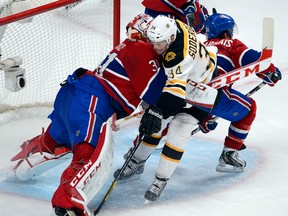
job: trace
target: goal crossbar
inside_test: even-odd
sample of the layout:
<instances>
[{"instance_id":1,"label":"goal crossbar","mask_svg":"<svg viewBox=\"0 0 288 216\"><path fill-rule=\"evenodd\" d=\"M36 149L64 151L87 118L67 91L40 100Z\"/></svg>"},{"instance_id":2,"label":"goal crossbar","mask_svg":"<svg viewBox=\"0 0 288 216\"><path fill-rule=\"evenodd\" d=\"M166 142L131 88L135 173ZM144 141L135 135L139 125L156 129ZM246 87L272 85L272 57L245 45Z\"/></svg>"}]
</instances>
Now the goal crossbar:
<instances>
[{"instance_id":1,"label":"goal crossbar","mask_svg":"<svg viewBox=\"0 0 288 216\"><path fill-rule=\"evenodd\" d=\"M0 26L3 25L4 25L21 20L32 16L36 15L64 6L81 1L79 0L60 0L53 2L49 3L21 12L14 14L11 15L6 17L0 18Z\"/></svg>"}]
</instances>

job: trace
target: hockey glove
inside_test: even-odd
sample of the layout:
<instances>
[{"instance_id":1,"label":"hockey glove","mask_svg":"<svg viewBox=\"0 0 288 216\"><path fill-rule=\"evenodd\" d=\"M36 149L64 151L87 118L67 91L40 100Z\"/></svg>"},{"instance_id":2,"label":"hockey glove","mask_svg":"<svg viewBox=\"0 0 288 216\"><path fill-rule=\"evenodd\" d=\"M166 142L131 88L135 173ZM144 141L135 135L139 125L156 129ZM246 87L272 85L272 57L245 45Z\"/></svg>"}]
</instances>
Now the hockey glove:
<instances>
[{"instance_id":1,"label":"hockey glove","mask_svg":"<svg viewBox=\"0 0 288 216\"><path fill-rule=\"evenodd\" d=\"M162 111L158 108L154 106L151 106L145 110L145 112L142 117L141 122L140 120L139 132L149 136L160 131L161 127L161 122L163 118L163 116Z\"/></svg>"},{"instance_id":2,"label":"hockey glove","mask_svg":"<svg viewBox=\"0 0 288 216\"><path fill-rule=\"evenodd\" d=\"M259 78L262 78L265 83L273 87L278 81L282 79L282 75L279 69L272 64L270 64L269 68L264 71L260 72L256 74Z\"/></svg>"},{"instance_id":3,"label":"hockey glove","mask_svg":"<svg viewBox=\"0 0 288 216\"><path fill-rule=\"evenodd\" d=\"M217 127L218 123L214 120L213 121L213 117L209 115L202 123L199 123L199 127L200 129L203 133L207 133L213 130Z\"/></svg>"},{"instance_id":4,"label":"hockey glove","mask_svg":"<svg viewBox=\"0 0 288 216\"><path fill-rule=\"evenodd\" d=\"M191 0L186 3L181 7L183 11L183 13L186 19L188 25L194 28L197 33L203 33L200 31L204 30L204 25L205 21L208 16L208 10L196 0Z\"/></svg>"}]
</instances>

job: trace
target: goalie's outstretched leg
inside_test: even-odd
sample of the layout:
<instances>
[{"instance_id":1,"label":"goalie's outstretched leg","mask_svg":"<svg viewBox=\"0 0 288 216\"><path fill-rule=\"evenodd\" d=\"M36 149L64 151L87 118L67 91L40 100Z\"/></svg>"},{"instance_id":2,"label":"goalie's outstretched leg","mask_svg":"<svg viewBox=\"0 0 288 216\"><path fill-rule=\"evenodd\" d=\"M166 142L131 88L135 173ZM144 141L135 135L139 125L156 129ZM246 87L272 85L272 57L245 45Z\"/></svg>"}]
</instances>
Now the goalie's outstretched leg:
<instances>
[{"instance_id":1,"label":"goalie's outstretched leg","mask_svg":"<svg viewBox=\"0 0 288 216\"><path fill-rule=\"evenodd\" d=\"M30 140L25 141L21 146L21 151L13 157L12 156L11 161L18 161L16 165L15 165L13 169L17 178L22 181L28 180L35 176L41 175L44 172L66 161L71 158L70 154L71 152L71 148L63 145L60 145L54 141L49 132L50 126L44 134L44 129L42 129L42 133L35 137Z\"/></svg>"},{"instance_id":2,"label":"goalie's outstretched leg","mask_svg":"<svg viewBox=\"0 0 288 216\"><path fill-rule=\"evenodd\" d=\"M26 158L29 156L38 152L41 153L45 152L53 154L55 149L55 148L60 147L52 138L48 132L50 127L49 126L47 130L44 134L44 128L42 128L42 133L39 135L31 139L24 142L20 147L21 147L21 151L13 157L12 156L11 161L15 161Z\"/></svg>"}]
</instances>

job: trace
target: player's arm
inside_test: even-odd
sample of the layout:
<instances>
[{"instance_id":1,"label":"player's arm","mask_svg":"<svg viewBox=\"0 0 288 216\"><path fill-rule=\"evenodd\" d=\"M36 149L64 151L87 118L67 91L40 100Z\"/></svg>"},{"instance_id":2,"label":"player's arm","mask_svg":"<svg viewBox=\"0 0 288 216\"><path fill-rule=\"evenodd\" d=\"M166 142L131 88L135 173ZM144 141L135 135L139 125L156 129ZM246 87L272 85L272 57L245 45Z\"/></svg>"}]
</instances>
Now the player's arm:
<instances>
[{"instance_id":1,"label":"player's arm","mask_svg":"<svg viewBox=\"0 0 288 216\"><path fill-rule=\"evenodd\" d=\"M205 21L209 15L208 12L208 11L205 6L201 5L198 0L190 0L185 2L185 4L181 6L181 8L185 17L186 17L187 23L190 26L194 28L197 33L205 33L204 25Z\"/></svg>"},{"instance_id":2,"label":"player's arm","mask_svg":"<svg viewBox=\"0 0 288 216\"><path fill-rule=\"evenodd\" d=\"M245 44L240 41L236 39L235 41L234 39L234 52L236 57L235 61L237 58L240 65L238 66L244 66L253 62L257 60L261 56L261 52L259 52L253 49L249 49ZM264 82L270 86L274 86L278 81L282 79L282 75L280 70L278 69L280 68L275 67L273 63L272 62L267 70L266 68L266 70L256 74L259 78L263 79Z\"/></svg>"},{"instance_id":3,"label":"player's arm","mask_svg":"<svg viewBox=\"0 0 288 216\"><path fill-rule=\"evenodd\" d=\"M231 56L234 58L232 59L236 67L241 67L249 64L257 60L258 60L261 55L261 52L259 52L253 49L247 47L244 43L237 39L234 39L232 43L232 46L230 51L231 53L230 57Z\"/></svg>"},{"instance_id":4,"label":"player's arm","mask_svg":"<svg viewBox=\"0 0 288 216\"><path fill-rule=\"evenodd\" d=\"M187 4L187 0L161 0L162 2L167 4L168 3L172 5L177 8L181 8L186 2Z\"/></svg>"}]
</instances>

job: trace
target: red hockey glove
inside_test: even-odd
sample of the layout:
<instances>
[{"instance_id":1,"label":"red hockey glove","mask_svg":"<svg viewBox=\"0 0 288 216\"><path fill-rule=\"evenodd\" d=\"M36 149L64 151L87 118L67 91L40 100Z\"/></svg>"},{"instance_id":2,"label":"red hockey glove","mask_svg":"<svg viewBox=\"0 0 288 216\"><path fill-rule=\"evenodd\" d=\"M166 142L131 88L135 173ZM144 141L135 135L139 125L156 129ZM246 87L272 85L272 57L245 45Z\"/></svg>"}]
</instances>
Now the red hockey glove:
<instances>
[{"instance_id":1,"label":"red hockey glove","mask_svg":"<svg viewBox=\"0 0 288 216\"><path fill-rule=\"evenodd\" d=\"M155 106L151 106L145 110L145 112L142 117L141 122L140 120L139 132L149 136L160 131L161 127L162 119L163 119L163 115L161 110Z\"/></svg>"},{"instance_id":2,"label":"red hockey glove","mask_svg":"<svg viewBox=\"0 0 288 216\"><path fill-rule=\"evenodd\" d=\"M204 31L204 25L205 21L208 16L208 10L196 0L191 0L186 3L181 7L186 18L187 22L188 25L194 28L197 33L200 33L203 29Z\"/></svg>"},{"instance_id":3,"label":"red hockey glove","mask_svg":"<svg viewBox=\"0 0 288 216\"><path fill-rule=\"evenodd\" d=\"M282 75L279 69L272 64L270 64L269 68L264 71L260 72L256 74L259 78L263 79L264 82L270 86L272 86L273 87L278 81L282 79Z\"/></svg>"},{"instance_id":4,"label":"red hockey glove","mask_svg":"<svg viewBox=\"0 0 288 216\"><path fill-rule=\"evenodd\" d=\"M213 130L217 127L218 123L214 120L212 119L213 117L209 115L202 123L199 123L199 127L200 129L203 133L207 133Z\"/></svg>"}]
</instances>

